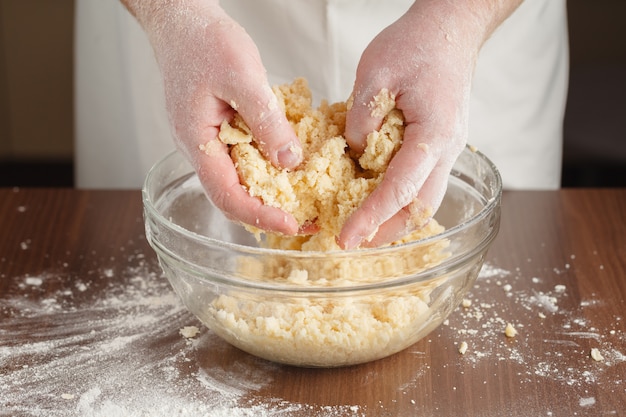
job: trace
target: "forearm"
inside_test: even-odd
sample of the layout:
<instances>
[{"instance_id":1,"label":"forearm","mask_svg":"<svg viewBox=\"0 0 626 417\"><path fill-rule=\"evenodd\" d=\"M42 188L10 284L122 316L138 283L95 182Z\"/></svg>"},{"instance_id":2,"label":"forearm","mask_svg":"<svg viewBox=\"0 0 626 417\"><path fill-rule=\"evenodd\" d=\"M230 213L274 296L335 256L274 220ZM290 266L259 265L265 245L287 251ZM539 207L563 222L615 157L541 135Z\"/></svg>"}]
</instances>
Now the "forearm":
<instances>
[{"instance_id":1,"label":"forearm","mask_svg":"<svg viewBox=\"0 0 626 417\"><path fill-rule=\"evenodd\" d=\"M137 20L144 28L148 23L156 19L156 17L165 5L172 3L171 0L120 0L125 7Z\"/></svg>"}]
</instances>

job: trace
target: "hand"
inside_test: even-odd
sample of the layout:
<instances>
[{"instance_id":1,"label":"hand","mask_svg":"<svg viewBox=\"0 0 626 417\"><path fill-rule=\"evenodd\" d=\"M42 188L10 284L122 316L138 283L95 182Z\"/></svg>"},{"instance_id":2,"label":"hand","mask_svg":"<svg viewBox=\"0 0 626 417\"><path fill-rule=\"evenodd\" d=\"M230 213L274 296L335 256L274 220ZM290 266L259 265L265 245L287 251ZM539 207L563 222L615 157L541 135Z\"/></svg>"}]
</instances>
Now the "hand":
<instances>
[{"instance_id":1,"label":"hand","mask_svg":"<svg viewBox=\"0 0 626 417\"><path fill-rule=\"evenodd\" d=\"M479 49L493 27L493 18L504 19L493 10L480 15L467 9L465 2L445 2L426 0L418 0L405 15L378 35L365 50L358 67L352 96L353 102L346 119L346 138L350 147L360 153L365 147L367 134L381 127L383 115L372 111L372 102L382 89L387 89L395 97L396 107L403 111L405 119L405 131L402 145L390 162L382 182L353 214L346 221L338 238L339 245L347 250L360 246L377 246L397 240L425 224L438 208L445 194L449 174L456 159L466 144L468 132L468 112L472 75Z\"/></svg>"},{"instance_id":2,"label":"hand","mask_svg":"<svg viewBox=\"0 0 626 417\"><path fill-rule=\"evenodd\" d=\"M263 205L260 199L251 197L242 186L226 146L217 137L221 123L232 118L236 110L244 119L263 153L276 167L293 168L301 162L302 155L299 141L281 109L268 83L265 70L256 47L246 32L221 9L216 1L194 0L179 1L172 5L162 1L156 1L147 6L140 0L127 0L126 5L143 26L153 46L164 80L167 108L177 145L193 166L209 197L229 218L267 230L292 235L298 232L298 225L292 216L279 209Z\"/></svg>"}]
</instances>

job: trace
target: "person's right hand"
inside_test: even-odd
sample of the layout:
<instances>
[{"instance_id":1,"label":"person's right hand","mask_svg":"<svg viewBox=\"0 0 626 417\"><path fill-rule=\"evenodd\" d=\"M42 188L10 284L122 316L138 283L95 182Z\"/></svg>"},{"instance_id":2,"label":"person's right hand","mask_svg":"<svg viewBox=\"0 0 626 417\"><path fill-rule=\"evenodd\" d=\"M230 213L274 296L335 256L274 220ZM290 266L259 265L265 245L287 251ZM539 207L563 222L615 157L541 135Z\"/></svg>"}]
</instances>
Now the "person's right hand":
<instances>
[{"instance_id":1,"label":"person's right hand","mask_svg":"<svg viewBox=\"0 0 626 417\"><path fill-rule=\"evenodd\" d=\"M242 186L227 147L217 138L221 123L232 118L236 110L248 125L260 149L268 160L277 167L294 168L301 162L302 154L300 143L279 105L268 83L266 72L255 44L242 27L227 15L220 7L217 1L209 0L155 1L125 0L126 5L139 21L148 35L156 55L164 81L167 108L176 144L193 166L207 194L214 204L233 220L253 225L261 229L292 235L298 232L299 226L293 216L277 208L266 206L257 198L251 197ZM206 144L205 152L199 149Z\"/></svg>"}]
</instances>

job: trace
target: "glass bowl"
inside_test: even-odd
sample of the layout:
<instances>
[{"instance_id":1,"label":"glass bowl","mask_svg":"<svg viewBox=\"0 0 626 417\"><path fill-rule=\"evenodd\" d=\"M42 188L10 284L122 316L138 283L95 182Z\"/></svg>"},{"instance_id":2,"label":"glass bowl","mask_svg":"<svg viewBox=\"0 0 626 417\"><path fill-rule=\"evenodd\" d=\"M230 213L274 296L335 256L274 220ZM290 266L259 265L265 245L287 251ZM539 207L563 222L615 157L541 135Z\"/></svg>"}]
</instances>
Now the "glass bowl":
<instances>
[{"instance_id":1,"label":"glass bowl","mask_svg":"<svg viewBox=\"0 0 626 417\"><path fill-rule=\"evenodd\" d=\"M501 180L497 169L484 155L467 147L461 154L454 166L443 203L434 218L446 228L444 232L425 239L390 247L327 252L311 252L268 249L240 225L228 220L207 198L192 168L179 153L172 153L156 164L146 178L143 194L146 235L170 283L187 308L215 333L239 349L274 362L307 367L334 367L358 364L386 357L409 347L440 325L461 301L476 279L490 245L497 234L500 220Z\"/></svg>"}]
</instances>

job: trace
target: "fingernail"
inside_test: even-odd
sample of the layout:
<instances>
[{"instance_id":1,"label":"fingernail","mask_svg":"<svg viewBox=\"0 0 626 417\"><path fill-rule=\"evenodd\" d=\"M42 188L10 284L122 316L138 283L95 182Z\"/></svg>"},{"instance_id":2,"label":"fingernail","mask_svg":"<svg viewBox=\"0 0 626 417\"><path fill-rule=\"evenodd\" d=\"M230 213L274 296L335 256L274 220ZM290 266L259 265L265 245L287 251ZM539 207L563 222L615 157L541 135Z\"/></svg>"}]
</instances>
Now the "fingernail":
<instances>
[{"instance_id":1,"label":"fingernail","mask_svg":"<svg viewBox=\"0 0 626 417\"><path fill-rule=\"evenodd\" d=\"M282 167L287 168L293 168L297 167L300 163L302 159L302 152L301 148L297 146L292 143L289 143L286 145L277 152L277 157L278 161Z\"/></svg>"},{"instance_id":2,"label":"fingernail","mask_svg":"<svg viewBox=\"0 0 626 417\"><path fill-rule=\"evenodd\" d=\"M354 249L358 247L362 241L362 238L359 236L353 236L346 240L343 247L347 250Z\"/></svg>"}]
</instances>

